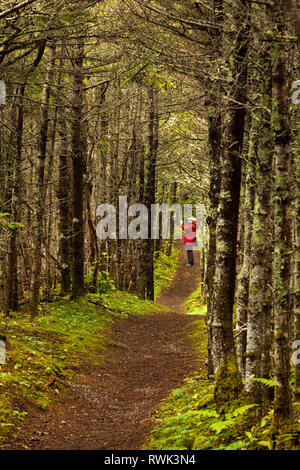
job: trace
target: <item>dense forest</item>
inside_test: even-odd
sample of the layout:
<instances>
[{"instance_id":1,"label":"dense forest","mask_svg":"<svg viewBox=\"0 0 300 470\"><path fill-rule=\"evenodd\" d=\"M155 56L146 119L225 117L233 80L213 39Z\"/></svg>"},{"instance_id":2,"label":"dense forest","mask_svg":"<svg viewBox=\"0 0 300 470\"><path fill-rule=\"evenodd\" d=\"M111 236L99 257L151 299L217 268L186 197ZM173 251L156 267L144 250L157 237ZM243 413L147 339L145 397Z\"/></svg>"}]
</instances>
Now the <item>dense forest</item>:
<instances>
[{"instance_id":1,"label":"dense forest","mask_svg":"<svg viewBox=\"0 0 300 470\"><path fill-rule=\"evenodd\" d=\"M201 1L87 0L6 0L0 6L0 185L0 309L4 324L16 317L21 325L23 317L33 324L43 313L43 305L73 302L90 294L96 305L110 287L145 301L155 301L155 272L160 259L172 259L177 253L175 217L171 216L170 237L128 239L120 234L120 224L116 224L116 238L103 240L97 236L98 206L107 203L117 208L117 222L121 217L118 211L120 196L127 196L128 206L143 203L150 212L152 204L203 204L205 208L205 242L200 251L200 267L195 266L201 292L197 302L206 305L205 321L207 336L205 376L213 386L214 405L218 416L225 421L235 403L247 407L248 419L257 426L268 411L271 421L268 437L272 449L299 449L300 347L300 72L300 2L296 0L205 0ZM9 341L7 328L2 336Z\"/></svg>"}]
</instances>

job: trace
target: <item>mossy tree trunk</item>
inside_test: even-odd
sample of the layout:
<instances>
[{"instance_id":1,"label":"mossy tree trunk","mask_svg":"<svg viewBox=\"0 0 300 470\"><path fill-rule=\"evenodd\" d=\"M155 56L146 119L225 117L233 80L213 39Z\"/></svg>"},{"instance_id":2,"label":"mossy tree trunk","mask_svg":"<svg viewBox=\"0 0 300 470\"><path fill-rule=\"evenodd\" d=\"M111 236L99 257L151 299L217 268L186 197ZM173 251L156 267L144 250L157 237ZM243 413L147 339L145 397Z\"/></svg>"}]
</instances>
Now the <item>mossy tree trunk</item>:
<instances>
[{"instance_id":1,"label":"mossy tree trunk","mask_svg":"<svg viewBox=\"0 0 300 470\"><path fill-rule=\"evenodd\" d=\"M272 257L270 241L272 237L271 216L272 171L273 144L270 123L271 97L272 89L271 80L272 80L270 51L266 49L259 64L259 72L260 92L261 102L259 108L259 115L255 115L255 123L257 134L259 138L257 152L255 199L253 222L253 231L252 238L249 293L249 301L247 331L246 372L245 376L246 382L246 389L253 402L257 403L261 401L261 383L252 381L252 379L262 377L262 363L264 332L269 331L271 308L271 294L270 290L271 278L271 261Z\"/></svg>"},{"instance_id":2,"label":"mossy tree trunk","mask_svg":"<svg viewBox=\"0 0 300 470\"><path fill-rule=\"evenodd\" d=\"M213 359L216 382L215 393L217 405L219 410L240 391L241 381L232 380L234 376L239 376L237 365L233 333L233 312L236 271L236 253L241 177L241 160L244 130L247 75L246 57L248 45L247 2L243 1L243 8L236 12L236 27L233 52L229 60L231 82L229 86L231 92L228 101L228 107L224 122L225 126L222 160L222 176L219 211L217 225L216 248L217 253L213 305L214 316L212 328Z\"/></svg>"},{"instance_id":3,"label":"mossy tree trunk","mask_svg":"<svg viewBox=\"0 0 300 470\"><path fill-rule=\"evenodd\" d=\"M227 111L224 120L224 137L222 159L222 174L219 211L217 223L216 246L216 264L213 305L214 317L212 327L212 343L213 361L215 377L215 397L217 409L220 413L225 412L230 402L237 398L242 388L242 381L238 369L233 333L233 313L236 273L237 240L241 179L241 161L246 111L245 107L247 92L247 63L246 59L249 40L248 13L248 2L242 0L242 8L235 12L236 29L234 33L234 45L232 53L229 59L230 79Z\"/></svg>"},{"instance_id":4,"label":"mossy tree trunk","mask_svg":"<svg viewBox=\"0 0 300 470\"><path fill-rule=\"evenodd\" d=\"M84 213L83 209L84 191L85 153L85 148L83 130L83 73L84 47L82 39L74 49L76 55L73 61L74 67L73 95L72 112L71 143L71 150L73 174L72 197L72 216L73 220L72 231L72 294L73 298L77 298L84 293Z\"/></svg>"},{"instance_id":5,"label":"mossy tree trunk","mask_svg":"<svg viewBox=\"0 0 300 470\"><path fill-rule=\"evenodd\" d=\"M40 122L40 126L38 136L37 149L38 153L37 157L36 200L36 210L34 252L34 256L31 283L30 312L32 316L37 315L42 274L42 250L44 238L45 197L46 193L45 184L45 168L47 152L47 143L49 120L49 104L51 87L51 83L54 71L55 55L55 47L50 47L50 55L51 55L44 82L41 107Z\"/></svg>"},{"instance_id":6,"label":"mossy tree trunk","mask_svg":"<svg viewBox=\"0 0 300 470\"><path fill-rule=\"evenodd\" d=\"M221 141L221 114L218 110L218 112L209 116L209 156L210 176L209 199L208 217L207 218L209 234L209 241L206 261L205 286L206 284L207 302L207 308L206 321L208 333L208 364L207 369L208 378L214 374L212 352L212 335L213 313L214 278L216 266L216 230L221 180L220 163Z\"/></svg>"},{"instance_id":7,"label":"mossy tree trunk","mask_svg":"<svg viewBox=\"0 0 300 470\"><path fill-rule=\"evenodd\" d=\"M294 250L295 254L294 275L294 302L295 328L294 341L300 341L300 154L299 150L300 146L300 127L298 124L298 138L297 140L298 144L295 159L296 178L295 179L295 192L296 196L295 201L295 243ZM300 402L300 367L299 354L297 354L297 361L294 362L294 387L295 401ZM298 119L300 118L300 108L297 113ZM299 346L296 347L299 351Z\"/></svg>"},{"instance_id":8,"label":"mossy tree trunk","mask_svg":"<svg viewBox=\"0 0 300 470\"><path fill-rule=\"evenodd\" d=\"M71 224L71 220L69 199L70 191L69 187L70 177L70 169L68 143L67 126L65 112L63 105L62 96L63 84L64 86L63 78L60 73L58 82L59 86L56 98L57 103L59 147L58 180L58 188L57 192L59 212L59 245L60 267L61 295L66 295L70 293L71 285L71 265L70 246ZM60 67L64 67L64 59L60 59ZM61 51L63 56L64 49L62 46Z\"/></svg>"},{"instance_id":9,"label":"mossy tree trunk","mask_svg":"<svg viewBox=\"0 0 300 470\"><path fill-rule=\"evenodd\" d=\"M213 309L212 309L214 289L214 281L216 262L216 233L217 219L221 181L220 160L222 136L221 133L222 118L220 106L221 95L220 90L220 83L212 83L211 95L209 99L208 118L208 135L209 157L209 178L210 176L208 211L207 223L209 235L208 246L206 260L205 282L207 305L206 323L208 334L208 357L207 372L209 378L214 375L212 352L212 337ZM217 59L220 52L221 31L219 27L223 20L223 4L222 0L214 0L213 4L215 20L215 28L212 29L211 33L214 43L214 54Z\"/></svg>"},{"instance_id":10,"label":"mossy tree trunk","mask_svg":"<svg viewBox=\"0 0 300 470\"><path fill-rule=\"evenodd\" d=\"M272 46L273 78L272 124L274 137L275 157L274 219L275 229L273 275L274 307L274 342L275 346L274 357L275 382L274 419L274 429L279 429L289 420L291 413L290 357L290 340L289 336L290 304L290 215L289 211L290 199L290 178L289 171L290 163L289 144L290 140L289 125L288 83L287 60L287 49L283 38L284 28L284 20L281 14L276 11L274 6L272 10L274 18L274 38Z\"/></svg>"},{"instance_id":11,"label":"mossy tree trunk","mask_svg":"<svg viewBox=\"0 0 300 470\"><path fill-rule=\"evenodd\" d=\"M12 112L14 115L16 126L12 131L11 141L15 144L16 149L13 162L11 164L11 180L8 186L8 191L9 213L13 222L19 222L20 217L18 204L20 188L20 171L22 155L23 128L24 124L24 98L26 86L25 81L21 86L16 88L16 93L15 97L16 103L13 103L12 108ZM7 261L8 277L6 299L5 311L8 312L11 310L16 311L19 305L18 286L19 281L18 276L18 232L16 229L12 228L9 235L9 250L7 256Z\"/></svg>"},{"instance_id":12,"label":"mossy tree trunk","mask_svg":"<svg viewBox=\"0 0 300 470\"><path fill-rule=\"evenodd\" d=\"M254 175L255 165L255 161L257 150L257 134L256 127L253 122L250 137L248 159L246 167L245 184L245 191L243 209L244 229L243 252L243 260L241 269L239 275L237 295L237 302L236 341L238 365L240 373L244 376L246 359L245 357L247 340L247 326L248 310L249 288L250 265L252 232L253 213L255 189L255 180Z\"/></svg>"}]
</instances>

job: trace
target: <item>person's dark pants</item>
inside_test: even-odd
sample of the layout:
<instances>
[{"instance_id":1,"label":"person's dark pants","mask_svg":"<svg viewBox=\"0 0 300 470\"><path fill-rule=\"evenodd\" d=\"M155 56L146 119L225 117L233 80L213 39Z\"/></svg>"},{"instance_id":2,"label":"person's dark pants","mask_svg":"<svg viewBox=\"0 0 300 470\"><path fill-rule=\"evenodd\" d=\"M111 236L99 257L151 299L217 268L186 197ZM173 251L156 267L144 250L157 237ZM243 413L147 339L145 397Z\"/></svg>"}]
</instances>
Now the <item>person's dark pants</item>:
<instances>
[{"instance_id":1,"label":"person's dark pants","mask_svg":"<svg viewBox=\"0 0 300 470\"><path fill-rule=\"evenodd\" d=\"M193 250L187 250L187 256L189 264L193 266L194 264L194 255Z\"/></svg>"}]
</instances>

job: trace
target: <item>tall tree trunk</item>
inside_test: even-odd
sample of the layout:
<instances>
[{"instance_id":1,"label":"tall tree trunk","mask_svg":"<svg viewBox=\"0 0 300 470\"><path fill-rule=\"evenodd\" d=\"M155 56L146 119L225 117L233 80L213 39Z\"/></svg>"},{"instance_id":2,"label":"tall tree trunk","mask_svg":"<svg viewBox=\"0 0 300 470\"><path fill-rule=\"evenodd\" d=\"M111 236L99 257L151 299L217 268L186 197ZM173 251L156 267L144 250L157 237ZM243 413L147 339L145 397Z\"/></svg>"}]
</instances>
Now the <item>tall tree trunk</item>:
<instances>
[{"instance_id":1,"label":"tall tree trunk","mask_svg":"<svg viewBox=\"0 0 300 470\"><path fill-rule=\"evenodd\" d=\"M279 430L290 418L291 414L290 356L289 322L291 313L290 308L290 216L289 212L290 196L290 186L289 168L290 164L289 145L290 140L289 125L288 85L287 60L287 50L282 38L285 29L281 11L277 12L273 6L272 10L274 25L274 38L272 46L273 72L273 106L272 110L275 154L275 176L274 219L275 229L273 274L275 349L274 363L275 373L274 427Z\"/></svg>"},{"instance_id":2,"label":"tall tree trunk","mask_svg":"<svg viewBox=\"0 0 300 470\"><path fill-rule=\"evenodd\" d=\"M71 227L71 221L69 200L70 190L69 188L71 180L69 160L67 129L65 114L65 110L62 98L62 77L60 77L59 82L60 88L56 97L58 113L58 126L59 146L58 189L57 193L59 209L59 245L60 267L60 279L61 287L60 294L63 296L69 294L71 289L71 256L70 249ZM62 58L60 64L61 69L64 63ZM65 48L61 48L62 55Z\"/></svg>"},{"instance_id":3,"label":"tall tree trunk","mask_svg":"<svg viewBox=\"0 0 300 470\"><path fill-rule=\"evenodd\" d=\"M289 18L294 28L297 38L298 49L299 47L300 49L300 9L297 5L296 0L283 0L282 3L283 6L288 15Z\"/></svg>"},{"instance_id":4,"label":"tall tree trunk","mask_svg":"<svg viewBox=\"0 0 300 470\"><path fill-rule=\"evenodd\" d=\"M221 95L220 84L216 83L212 85L210 104L208 111L208 131L210 187L209 188L209 202L207 222L208 226L209 236L206 264L205 280L207 304L206 322L208 334L208 357L207 372L209 378L214 374L212 351L213 299L214 289L214 280L216 264L216 233L218 209L221 183L221 178L220 161L222 136L221 132L222 118L220 106ZM216 27L212 29L211 33L213 40L214 53L216 60L220 53L220 44L222 33L219 27L223 20L223 0L214 0L213 3L215 22Z\"/></svg>"},{"instance_id":5,"label":"tall tree trunk","mask_svg":"<svg viewBox=\"0 0 300 470\"><path fill-rule=\"evenodd\" d=\"M268 362L269 349L271 305L271 272L272 253L269 240L272 239L271 212L272 179L273 142L270 121L272 86L271 81L271 64L270 51L267 47L262 56L260 67L260 76L256 81L260 83L259 92L261 103L259 109L259 115L255 114L256 129L258 140L256 171L255 177L256 181L255 191L256 192L253 221L253 228L249 293L248 325L247 330L246 377L246 389L251 400L256 403L260 403L262 389L261 384L252 380L254 378L259 378L266 374L266 366L269 366ZM263 339L266 333L268 338Z\"/></svg>"},{"instance_id":6,"label":"tall tree trunk","mask_svg":"<svg viewBox=\"0 0 300 470\"><path fill-rule=\"evenodd\" d=\"M49 119L49 110L50 88L53 75L55 56L55 48L51 47L50 50L50 58L46 73L43 91L41 109L41 119L37 146L38 152L37 175L36 213L35 241L34 245L35 249L34 254L33 267L31 285L30 314L34 316L38 313L39 293L41 284L42 266L42 252L44 233L45 201L45 168L47 145L47 138Z\"/></svg>"},{"instance_id":7,"label":"tall tree trunk","mask_svg":"<svg viewBox=\"0 0 300 470\"><path fill-rule=\"evenodd\" d=\"M245 376L245 369L246 357L245 357L247 341L247 326L248 310L249 288L250 265L253 216L255 181L254 177L255 169L255 160L257 152L257 139L256 128L253 122L250 136L248 160L246 167L245 184L245 191L243 209L244 226L243 249L243 263L239 275L237 295L237 306L236 339L238 366L241 374Z\"/></svg>"},{"instance_id":8,"label":"tall tree trunk","mask_svg":"<svg viewBox=\"0 0 300 470\"><path fill-rule=\"evenodd\" d=\"M73 190L72 211L73 224L72 229L72 298L80 297L84 292L84 212L83 214L85 158L85 150L83 130L83 78L84 44L82 39L75 49L76 56L73 63L74 71L72 112L71 145L72 164L73 174L73 182L72 186Z\"/></svg>"},{"instance_id":9,"label":"tall tree trunk","mask_svg":"<svg viewBox=\"0 0 300 470\"><path fill-rule=\"evenodd\" d=\"M137 280L137 293L140 298L144 299L146 294L146 281L145 262L143 254L144 254L145 244L145 240L137 240L137 258L136 262ZM137 198L139 203L144 203L145 177L145 150L144 146L142 142L140 142L139 149L140 158L139 160L138 177L139 181Z\"/></svg>"},{"instance_id":10,"label":"tall tree trunk","mask_svg":"<svg viewBox=\"0 0 300 470\"><path fill-rule=\"evenodd\" d=\"M214 280L216 265L216 233L218 209L221 181L220 167L221 137L221 114L219 109L215 114L209 117L209 147L210 151L209 155L210 175L209 202L208 216L207 220L209 232L209 242L206 260L206 269L205 280L207 296L207 308L206 321L208 333L208 363L207 369L208 378L214 374L212 354L212 336L213 320L214 316L213 312Z\"/></svg>"},{"instance_id":11,"label":"tall tree trunk","mask_svg":"<svg viewBox=\"0 0 300 470\"><path fill-rule=\"evenodd\" d=\"M295 195L296 193L295 208L295 244L294 249L295 253L294 276L294 304L295 326L294 340L300 342L300 154L299 150L300 146L300 126L298 123L298 128L297 141L298 145L295 157L296 162ZM295 401L300 402L300 371L299 348L299 344L297 344L297 359L294 363L294 389ZM300 110L298 110L297 115L300 123Z\"/></svg>"},{"instance_id":12,"label":"tall tree trunk","mask_svg":"<svg viewBox=\"0 0 300 470\"><path fill-rule=\"evenodd\" d=\"M145 242L144 246L145 252L144 251L146 282L146 298L150 300L154 300L154 241L151 237L151 205L155 203L155 189L156 173L155 169L158 149L158 90L154 85L150 85L148 90L149 106L149 117L148 140L148 146L145 158L145 181L144 202L148 210L148 238Z\"/></svg>"},{"instance_id":13,"label":"tall tree trunk","mask_svg":"<svg viewBox=\"0 0 300 470\"><path fill-rule=\"evenodd\" d=\"M212 331L213 360L216 384L215 389L215 399L218 410L222 412L227 408L228 402L238 395L242 387L242 382L238 372L233 333L233 309L235 288L236 266L236 250L241 180L241 160L244 130L247 75L247 69L245 60L248 46L247 1L243 0L242 4L243 8L236 12L236 27L235 46L229 63L232 69L233 90L227 115L227 123L225 129L221 188L219 214L217 224L216 252L217 252L213 303L214 317Z\"/></svg>"},{"instance_id":14,"label":"tall tree trunk","mask_svg":"<svg viewBox=\"0 0 300 470\"><path fill-rule=\"evenodd\" d=\"M173 212L170 216L170 238L168 241L166 251L166 255L169 256L172 254L172 250L174 237L175 224L174 223L174 215ZM177 182L173 182L171 186L171 195L170 199L171 205L175 204L177 200Z\"/></svg>"},{"instance_id":15,"label":"tall tree trunk","mask_svg":"<svg viewBox=\"0 0 300 470\"><path fill-rule=\"evenodd\" d=\"M10 208L11 220L14 222L19 222L19 215L18 204L20 185L20 176L22 152L23 129L24 115L24 98L26 85L24 84L18 88L18 92L16 97L17 105L16 127L15 131L16 137L15 141L16 145L16 154L13 165L13 180L10 184L11 192L11 204ZM18 245L17 247L18 234L16 229L11 229L10 234L8 260L7 296L6 309L7 313L10 310L17 311L19 303L18 294Z\"/></svg>"}]
</instances>

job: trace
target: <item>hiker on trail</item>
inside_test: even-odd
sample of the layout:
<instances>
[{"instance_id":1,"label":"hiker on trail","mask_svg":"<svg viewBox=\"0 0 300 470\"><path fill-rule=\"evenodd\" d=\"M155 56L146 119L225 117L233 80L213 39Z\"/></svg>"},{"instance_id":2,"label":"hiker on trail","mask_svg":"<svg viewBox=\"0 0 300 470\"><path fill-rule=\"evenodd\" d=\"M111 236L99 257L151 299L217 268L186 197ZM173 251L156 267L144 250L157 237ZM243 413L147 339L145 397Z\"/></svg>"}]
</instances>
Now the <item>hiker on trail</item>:
<instances>
[{"instance_id":1,"label":"hiker on trail","mask_svg":"<svg viewBox=\"0 0 300 470\"><path fill-rule=\"evenodd\" d=\"M197 228L196 219L193 217L188 217L187 219L187 223L185 224L182 220L182 229L184 232L184 243L187 253L188 262L187 266L191 266L190 267L194 265L194 255L193 251L197 246L196 232Z\"/></svg>"}]
</instances>

